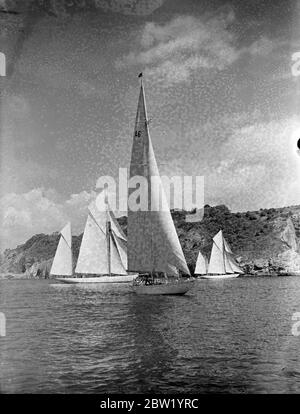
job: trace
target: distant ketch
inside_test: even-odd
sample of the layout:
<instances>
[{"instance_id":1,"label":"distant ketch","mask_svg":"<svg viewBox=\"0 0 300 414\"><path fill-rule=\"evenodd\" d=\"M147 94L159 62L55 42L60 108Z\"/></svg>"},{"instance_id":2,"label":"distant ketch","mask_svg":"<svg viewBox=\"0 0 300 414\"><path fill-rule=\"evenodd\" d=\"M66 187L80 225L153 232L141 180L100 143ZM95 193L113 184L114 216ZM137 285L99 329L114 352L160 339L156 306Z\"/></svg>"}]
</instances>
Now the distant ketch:
<instances>
[{"instance_id":1,"label":"distant ketch","mask_svg":"<svg viewBox=\"0 0 300 414\"><path fill-rule=\"evenodd\" d=\"M100 211L97 207L95 202L91 203L88 209L88 216L81 244L74 276L57 278L60 282L69 283L128 283L133 281L137 274L128 274L126 270L127 268L127 240L113 213L110 209L108 203L103 198L102 202L106 204L106 211Z\"/></svg>"},{"instance_id":2,"label":"distant ketch","mask_svg":"<svg viewBox=\"0 0 300 414\"><path fill-rule=\"evenodd\" d=\"M147 179L148 187L140 188L142 193L140 197L147 201L147 208L135 210L128 207L128 270L139 273L139 277L133 282L133 289L137 294L160 295L172 295L185 294L192 286L192 281L189 277L190 273L179 241L162 185L155 157L149 132L143 82L141 83L134 133L130 169L130 177L142 176ZM151 179L155 175L157 185L151 185ZM128 196L130 201L130 195L137 189L129 188ZM186 278L181 277L180 272L186 275ZM142 73L138 76L142 79Z\"/></svg>"},{"instance_id":3,"label":"distant ketch","mask_svg":"<svg viewBox=\"0 0 300 414\"><path fill-rule=\"evenodd\" d=\"M240 274L244 273L238 265L235 260L232 252L230 247L228 243L224 238L222 230L220 230L213 239L213 244L209 263L208 267L207 272L203 274L199 273L201 278L218 280L216 279L222 279L237 278Z\"/></svg>"}]
</instances>

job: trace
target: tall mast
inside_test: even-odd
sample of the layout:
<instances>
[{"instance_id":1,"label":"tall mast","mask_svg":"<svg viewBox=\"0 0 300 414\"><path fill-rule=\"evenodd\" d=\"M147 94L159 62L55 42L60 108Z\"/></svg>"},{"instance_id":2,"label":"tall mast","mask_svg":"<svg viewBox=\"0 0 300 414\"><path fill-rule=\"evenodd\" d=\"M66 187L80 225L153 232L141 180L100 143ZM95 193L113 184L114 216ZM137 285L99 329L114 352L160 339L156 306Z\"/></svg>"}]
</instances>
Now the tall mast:
<instances>
[{"instance_id":1,"label":"tall mast","mask_svg":"<svg viewBox=\"0 0 300 414\"><path fill-rule=\"evenodd\" d=\"M142 79L140 79L141 83L134 132L130 168L130 178L140 176L145 178L148 185L140 189L140 196L143 196L147 208L132 209L129 205L128 212L128 228L127 232L128 242L128 268L132 271L137 271L145 273L158 272L165 272L173 276L177 275L176 269L182 270L185 274L189 274L189 272L171 215L157 165L149 132L146 106L144 88ZM129 187L128 192L128 199L135 199L137 188ZM156 177L156 185L152 185L152 177ZM142 78L141 73L138 78Z\"/></svg>"},{"instance_id":2,"label":"tall mast","mask_svg":"<svg viewBox=\"0 0 300 414\"><path fill-rule=\"evenodd\" d=\"M225 273L228 273L226 269L225 256L226 252L225 254L225 247L223 233L221 229L222 243L222 248L223 258Z\"/></svg>"},{"instance_id":3,"label":"tall mast","mask_svg":"<svg viewBox=\"0 0 300 414\"><path fill-rule=\"evenodd\" d=\"M107 249L108 267L108 272L110 276L111 274L111 225L110 216L108 210L108 204L107 191L105 188L105 198L106 216L106 231L107 245Z\"/></svg>"},{"instance_id":4,"label":"tall mast","mask_svg":"<svg viewBox=\"0 0 300 414\"><path fill-rule=\"evenodd\" d=\"M149 135L148 116L146 102L144 87L143 82L143 73L141 72L138 76L140 79L140 85L143 97L143 102L145 114L145 129ZM151 220L149 223L151 237L150 238L150 254L152 266L151 272L151 276L153 279L153 275L155 271L154 259L153 254L153 228ZM145 162L144 167L144 175L147 176L149 175L149 166ZM151 183L152 182L148 183L148 199L151 203Z\"/></svg>"},{"instance_id":5,"label":"tall mast","mask_svg":"<svg viewBox=\"0 0 300 414\"><path fill-rule=\"evenodd\" d=\"M107 245L108 263L108 267L109 275L111 275L111 247L110 243L111 235L111 225L110 221L107 221L106 227L107 231Z\"/></svg>"},{"instance_id":6,"label":"tall mast","mask_svg":"<svg viewBox=\"0 0 300 414\"><path fill-rule=\"evenodd\" d=\"M149 126L147 109L146 102L144 87L143 82L143 73L140 73L138 77L139 77L141 82L140 84L143 96L143 101L145 113L145 128L148 134L149 134ZM153 228L151 220L149 224L150 226L150 236L151 234L150 241L150 252L152 267L151 274L152 279L155 272L155 268L153 252ZM148 182L148 200L152 201L151 198L151 180L149 184ZM145 164L144 168L145 172L145 176L149 175L149 168L148 164Z\"/></svg>"}]
</instances>

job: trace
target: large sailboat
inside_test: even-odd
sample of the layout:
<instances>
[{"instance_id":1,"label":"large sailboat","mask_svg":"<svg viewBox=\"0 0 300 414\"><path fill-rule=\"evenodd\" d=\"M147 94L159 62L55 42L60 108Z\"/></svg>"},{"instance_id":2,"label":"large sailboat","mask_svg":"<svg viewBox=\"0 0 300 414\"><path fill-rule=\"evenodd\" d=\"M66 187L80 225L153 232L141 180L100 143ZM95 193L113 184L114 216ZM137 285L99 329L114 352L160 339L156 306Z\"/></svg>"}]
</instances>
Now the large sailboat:
<instances>
[{"instance_id":1,"label":"large sailboat","mask_svg":"<svg viewBox=\"0 0 300 414\"><path fill-rule=\"evenodd\" d=\"M138 188L128 188L128 267L130 271L139 272L139 277L133 282L133 289L138 294L148 294L152 295L161 294L185 294L192 286L192 279L189 278L190 274L174 225L160 177L149 132L149 123L147 115L143 83L141 75L141 84L134 133L130 167L130 180L134 177L143 177L148 185ZM143 206L139 208L133 208L130 204L136 196L138 190L139 198ZM152 185L153 179L155 176L155 185ZM182 274L187 276L185 279Z\"/></svg>"},{"instance_id":2,"label":"large sailboat","mask_svg":"<svg viewBox=\"0 0 300 414\"><path fill-rule=\"evenodd\" d=\"M221 229L213 238L213 244L209 263L207 273L201 275L201 278L212 279L224 279L235 278L239 276L245 272L239 267L234 258L234 256L228 243L224 237Z\"/></svg>"},{"instance_id":3,"label":"large sailboat","mask_svg":"<svg viewBox=\"0 0 300 414\"><path fill-rule=\"evenodd\" d=\"M105 200L106 207L105 211L100 211L95 202L91 203L88 209L88 216L85 227L75 271L76 275L72 277L67 277L59 278L60 281L66 283L125 283L132 282L137 274L127 274L127 240L113 213L110 209L108 204ZM101 203L103 206L103 199Z\"/></svg>"},{"instance_id":4,"label":"large sailboat","mask_svg":"<svg viewBox=\"0 0 300 414\"><path fill-rule=\"evenodd\" d=\"M73 274L72 246L71 224L69 221L65 226L60 233L60 239L56 251L52 264L50 272L50 275L55 276L72 276Z\"/></svg>"}]
</instances>

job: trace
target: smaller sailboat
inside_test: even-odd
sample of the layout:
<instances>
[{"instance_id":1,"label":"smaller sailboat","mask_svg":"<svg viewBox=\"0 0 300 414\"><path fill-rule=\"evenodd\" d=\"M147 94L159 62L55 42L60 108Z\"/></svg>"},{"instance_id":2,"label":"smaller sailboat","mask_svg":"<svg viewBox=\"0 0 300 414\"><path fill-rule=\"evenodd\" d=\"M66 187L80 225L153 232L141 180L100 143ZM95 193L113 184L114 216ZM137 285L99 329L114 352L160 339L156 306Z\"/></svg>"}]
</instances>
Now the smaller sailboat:
<instances>
[{"instance_id":1,"label":"smaller sailboat","mask_svg":"<svg viewBox=\"0 0 300 414\"><path fill-rule=\"evenodd\" d=\"M52 264L50 272L50 275L55 276L73 276L72 244L71 227L70 221L60 232L60 239L56 251Z\"/></svg>"},{"instance_id":2,"label":"smaller sailboat","mask_svg":"<svg viewBox=\"0 0 300 414\"><path fill-rule=\"evenodd\" d=\"M194 273L196 275L206 275L208 270L208 262L207 257L202 254L200 250L198 256Z\"/></svg>"},{"instance_id":3,"label":"smaller sailboat","mask_svg":"<svg viewBox=\"0 0 300 414\"><path fill-rule=\"evenodd\" d=\"M88 209L88 216L81 244L75 272L76 274L71 277L56 278L63 283L81 284L92 283L128 283L133 281L137 274L127 274L127 240L113 213L110 209L104 193L102 195L102 201L106 206L106 211L100 211L97 207L95 202L91 203Z\"/></svg>"},{"instance_id":4,"label":"smaller sailboat","mask_svg":"<svg viewBox=\"0 0 300 414\"><path fill-rule=\"evenodd\" d=\"M213 244L209 263L208 268L206 274L201 274L201 278L218 280L216 279L222 279L237 278L241 274L245 272L239 267L234 258L234 256L228 243L224 237L221 229L213 238Z\"/></svg>"}]
</instances>

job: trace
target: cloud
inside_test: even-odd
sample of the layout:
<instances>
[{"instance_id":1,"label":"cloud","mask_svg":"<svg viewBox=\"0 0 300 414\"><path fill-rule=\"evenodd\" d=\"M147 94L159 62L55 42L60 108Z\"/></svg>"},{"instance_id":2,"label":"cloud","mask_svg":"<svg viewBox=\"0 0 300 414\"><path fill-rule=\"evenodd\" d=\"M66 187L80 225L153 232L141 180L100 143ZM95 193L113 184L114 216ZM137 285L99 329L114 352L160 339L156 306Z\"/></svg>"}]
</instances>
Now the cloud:
<instances>
[{"instance_id":1,"label":"cloud","mask_svg":"<svg viewBox=\"0 0 300 414\"><path fill-rule=\"evenodd\" d=\"M134 49L116 61L116 68L121 70L134 65L138 66L138 70L143 69L148 78L155 79L156 83L160 82L165 87L189 81L195 73L208 74L216 74L234 64L240 57L244 56L253 60L257 58L268 58L272 53L285 47L286 42L280 39L271 39L264 35L260 36L248 45L242 45L234 28L238 23L231 5L217 9L214 13L206 13L199 17L184 15L178 16L165 23L147 22L136 36L138 40L132 42Z\"/></svg>"},{"instance_id":2,"label":"cloud","mask_svg":"<svg viewBox=\"0 0 300 414\"><path fill-rule=\"evenodd\" d=\"M165 154L166 165L161 167L161 173L171 176L176 174L197 176L204 176L204 194L205 202L212 205L225 204L234 211L257 210L255 209L300 204L300 161L296 145L300 129L300 117L292 116L287 118L267 121L261 119L260 113L256 112L247 116L242 113L212 119L204 124L192 125L184 137L185 148L173 146L171 154ZM172 142L177 142L176 137L172 135ZM183 155L178 159L179 150Z\"/></svg>"},{"instance_id":3,"label":"cloud","mask_svg":"<svg viewBox=\"0 0 300 414\"><path fill-rule=\"evenodd\" d=\"M257 122L249 126L238 128L223 144L219 149L215 165L208 172L206 180L208 195L213 202L229 204L234 210L245 210L258 209L262 207L273 207L300 204L300 190L299 186L300 176L300 165L299 158L296 153L296 141L293 132L300 128L300 119L292 117L284 120L273 120L269 122Z\"/></svg>"},{"instance_id":4,"label":"cloud","mask_svg":"<svg viewBox=\"0 0 300 414\"><path fill-rule=\"evenodd\" d=\"M232 8L223 9L212 15L205 15L200 18L189 16L179 16L164 24L159 24L152 22L146 23L139 37L139 41L137 47L139 52L131 52L116 63L117 68L123 68L129 65L137 65L146 67L147 74L151 77L161 78L161 80L166 80L170 83L175 83L188 80L195 71L212 69L217 71L229 66L239 57L239 52L234 45L234 36L229 27L235 18Z\"/></svg>"},{"instance_id":5,"label":"cloud","mask_svg":"<svg viewBox=\"0 0 300 414\"><path fill-rule=\"evenodd\" d=\"M192 72L197 69L202 68L210 68L210 64L207 59L195 56L181 61L179 59L176 61L172 61L170 60L163 63L156 67L150 68L146 70L147 77L154 79L161 80L162 82L166 82L166 85L174 84L183 82L188 81Z\"/></svg>"},{"instance_id":6,"label":"cloud","mask_svg":"<svg viewBox=\"0 0 300 414\"><path fill-rule=\"evenodd\" d=\"M83 191L77 194L73 194L66 200L62 201L56 191L52 189L46 190L42 188L37 188L25 193L19 194L13 193L9 193L0 198L1 250L8 247L13 247L25 241L36 233L51 233L55 231L59 231L67 221L72 221L72 229L75 234L83 231L84 224L86 219L87 207L92 200L96 198L96 192L91 192Z\"/></svg>"},{"instance_id":7,"label":"cloud","mask_svg":"<svg viewBox=\"0 0 300 414\"><path fill-rule=\"evenodd\" d=\"M246 51L251 55L254 56L265 56L271 53L281 45L281 42L275 41L268 38L264 36L261 36L261 37L248 46L245 50Z\"/></svg>"}]
</instances>

